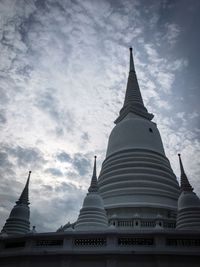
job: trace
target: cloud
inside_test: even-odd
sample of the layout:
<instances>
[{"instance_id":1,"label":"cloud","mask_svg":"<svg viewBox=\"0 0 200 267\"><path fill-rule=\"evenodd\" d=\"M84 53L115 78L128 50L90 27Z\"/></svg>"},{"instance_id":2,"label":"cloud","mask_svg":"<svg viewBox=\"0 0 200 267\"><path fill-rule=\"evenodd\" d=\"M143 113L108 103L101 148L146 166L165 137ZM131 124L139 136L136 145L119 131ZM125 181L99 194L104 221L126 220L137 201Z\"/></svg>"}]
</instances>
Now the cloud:
<instances>
[{"instance_id":1,"label":"cloud","mask_svg":"<svg viewBox=\"0 0 200 267\"><path fill-rule=\"evenodd\" d=\"M13 166L11 162L8 160L8 156L7 153L3 152L0 152L0 166L3 167L9 168Z\"/></svg>"},{"instance_id":2,"label":"cloud","mask_svg":"<svg viewBox=\"0 0 200 267\"><path fill-rule=\"evenodd\" d=\"M5 124L7 120L6 121L5 111L4 110L0 110L0 124Z\"/></svg>"},{"instance_id":3,"label":"cloud","mask_svg":"<svg viewBox=\"0 0 200 267\"><path fill-rule=\"evenodd\" d=\"M26 167L38 168L45 164L45 161L40 150L39 152L39 149L30 147L23 147L19 146L13 147L4 145L3 148L9 156L9 157L14 159L16 160L16 164L20 167Z\"/></svg>"},{"instance_id":4,"label":"cloud","mask_svg":"<svg viewBox=\"0 0 200 267\"><path fill-rule=\"evenodd\" d=\"M71 162L71 160L72 160L70 155L65 152L61 152L56 155L58 156L56 156L59 161L64 162Z\"/></svg>"},{"instance_id":5,"label":"cloud","mask_svg":"<svg viewBox=\"0 0 200 267\"><path fill-rule=\"evenodd\" d=\"M49 185L42 185L42 186L45 192L46 191L48 193L52 192L53 191L53 187Z\"/></svg>"},{"instance_id":6,"label":"cloud","mask_svg":"<svg viewBox=\"0 0 200 267\"><path fill-rule=\"evenodd\" d=\"M51 174L54 176L59 176L57 177L62 176L63 176L63 174L59 169L55 168L49 168L44 171Z\"/></svg>"},{"instance_id":7,"label":"cloud","mask_svg":"<svg viewBox=\"0 0 200 267\"><path fill-rule=\"evenodd\" d=\"M89 159L84 155L80 153L76 153L74 156L73 163L74 168L78 171L79 175L83 176L84 175L88 173L91 169L91 160Z\"/></svg>"},{"instance_id":8,"label":"cloud","mask_svg":"<svg viewBox=\"0 0 200 267\"><path fill-rule=\"evenodd\" d=\"M165 34L164 38L170 45L174 45L176 42L180 33L180 29L177 24L172 23L170 24L171 23L166 23L165 26L167 31L166 32L166 36Z\"/></svg>"},{"instance_id":9,"label":"cloud","mask_svg":"<svg viewBox=\"0 0 200 267\"><path fill-rule=\"evenodd\" d=\"M76 153L72 155L70 155L63 151L64 152L57 153L56 158L59 162L64 165L67 171L67 173L66 174L71 176L75 178L75 176L77 176L79 180L80 176L85 176L89 174L87 173L91 173L92 168L91 166L92 158L93 156L91 152L87 153L88 154L82 153ZM53 175L54 170L50 169L52 172Z\"/></svg>"},{"instance_id":10,"label":"cloud","mask_svg":"<svg viewBox=\"0 0 200 267\"><path fill-rule=\"evenodd\" d=\"M34 207L31 207L31 219L32 225L36 225L36 229L39 231L49 231L56 230L62 225L69 221L73 222L77 219L79 210L82 204L83 198L86 192L83 190L79 189L73 185L65 182L62 182L57 184L54 188L44 186L40 193L42 197L36 201ZM52 195L51 201L49 201L49 195ZM60 215L58 217L58 210ZM40 202L43 205L39 205Z\"/></svg>"}]
</instances>

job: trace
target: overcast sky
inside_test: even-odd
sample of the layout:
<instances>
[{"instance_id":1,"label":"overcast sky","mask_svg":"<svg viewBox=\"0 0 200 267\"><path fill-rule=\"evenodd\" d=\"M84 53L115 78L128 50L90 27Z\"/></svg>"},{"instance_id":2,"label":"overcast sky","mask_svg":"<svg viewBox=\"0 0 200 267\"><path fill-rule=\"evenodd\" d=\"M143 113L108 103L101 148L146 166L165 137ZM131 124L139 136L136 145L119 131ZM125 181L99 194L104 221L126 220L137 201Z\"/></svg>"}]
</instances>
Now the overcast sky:
<instances>
[{"instance_id":1,"label":"overcast sky","mask_svg":"<svg viewBox=\"0 0 200 267\"><path fill-rule=\"evenodd\" d=\"M3 225L24 186L28 175L28 171L32 170L30 193L31 225L36 225L37 231L54 231L69 221L73 222L76 219L91 178L94 154L98 155L98 174L105 156L108 138L123 103L129 66L129 47L133 46L135 66L143 98L148 111L155 115L153 121L157 123L160 130L166 153L179 181L179 170L177 153L181 153L186 173L196 193L200 195L200 161L200 123L199 116L200 52L200 1L196 0L131 0L30 0L0 0L0 130L1 134L0 169L0 229Z\"/></svg>"}]
</instances>

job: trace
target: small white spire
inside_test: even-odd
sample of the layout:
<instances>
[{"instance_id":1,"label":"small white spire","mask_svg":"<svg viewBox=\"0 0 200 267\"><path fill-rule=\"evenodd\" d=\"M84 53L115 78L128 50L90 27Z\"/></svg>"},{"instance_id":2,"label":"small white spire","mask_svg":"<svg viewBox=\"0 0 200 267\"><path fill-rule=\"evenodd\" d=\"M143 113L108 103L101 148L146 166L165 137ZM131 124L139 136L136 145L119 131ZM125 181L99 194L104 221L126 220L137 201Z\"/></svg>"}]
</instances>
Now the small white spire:
<instances>
[{"instance_id":1,"label":"small white spire","mask_svg":"<svg viewBox=\"0 0 200 267\"><path fill-rule=\"evenodd\" d=\"M94 162L93 173L90 186L88 190L88 192L97 192L98 190L98 183L96 173L96 160L97 156L94 156Z\"/></svg>"},{"instance_id":2,"label":"small white spire","mask_svg":"<svg viewBox=\"0 0 200 267\"><path fill-rule=\"evenodd\" d=\"M90 186L88 190L88 193L85 198L83 202L83 205L81 210L77 221L75 224L75 230L85 230L87 231L93 229L97 230L106 229L108 226L108 220L104 206L103 200L99 193L98 192L98 185L96 173L96 155L94 158L94 162L93 173Z\"/></svg>"},{"instance_id":3,"label":"small white spire","mask_svg":"<svg viewBox=\"0 0 200 267\"><path fill-rule=\"evenodd\" d=\"M19 199L16 203L17 204L22 204L22 203L26 205L27 205L31 204L29 202L29 184L31 172L30 170L29 172L26 184L23 191L22 191L21 195Z\"/></svg>"},{"instance_id":4,"label":"small white spire","mask_svg":"<svg viewBox=\"0 0 200 267\"><path fill-rule=\"evenodd\" d=\"M16 204L11 211L8 219L7 219L2 231L3 232L7 233L9 235L25 234L29 232L30 232L30 220L29 222L30 216L28 192L29 183L31 172L30 170L29 172L26 184L18 201L16 201Z\"/></svg>"},{"instance_id":5,"label":"small white spire","mask_svg":"<svg viewBox=\"0 0 200 267\"><path fill-rule=\"evenodd\" d=\"M181 173L181 193L178 200L178 208L177 219L176 228L182 230L199 230L200 228L200 200L193 190L193 189L189 182L184 170L180 154L178 154L179 158L180 167Z\"/></svg>"},{"instance_id":6,"label":"small white spire","mask_svg":"<svg viewBox=\"0 0 200 267\"><path fill-rule=\"evenodd\" d=\"M181 190L186 191L193 191L193 189L189 182L189 181L185 173L181 158L181 154L180 153L178 154L180 167L181 175Z\"/></svg>"}]
</instances>

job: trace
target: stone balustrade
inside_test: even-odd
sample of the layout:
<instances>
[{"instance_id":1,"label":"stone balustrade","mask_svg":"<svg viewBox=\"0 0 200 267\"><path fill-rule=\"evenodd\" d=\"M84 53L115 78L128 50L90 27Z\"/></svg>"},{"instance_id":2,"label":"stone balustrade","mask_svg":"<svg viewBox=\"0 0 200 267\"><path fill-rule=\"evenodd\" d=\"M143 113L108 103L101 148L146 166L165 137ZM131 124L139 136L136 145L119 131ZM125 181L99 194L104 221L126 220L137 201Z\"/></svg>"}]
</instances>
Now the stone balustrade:
<instances>
[{"instance_id":1,"label":"stone balustrade","mask_svg":"<svg viewBox=\"0 0 200 267\"><path fill-rule=\"evenodd\" d=\"M141 251L148 252L155 252L161 253L165 251L171 252L184 249L188 250L192 249L193 252L197 250L200 254L200 234L194 233L190 231L181 231L177 233L177 231L136 231L131 233L130 231L113 231L107 232L97 232L92 234L90 233L82 232L78 233L74 231L66 233L29 234L15 237L0 237L0 257L6 254L34 253L38 254L55 251L58 253L67 252L72 254L87 250L93 253L101 251L106 252L118 251L126 253Z\"/></svg>"}]
</instances>

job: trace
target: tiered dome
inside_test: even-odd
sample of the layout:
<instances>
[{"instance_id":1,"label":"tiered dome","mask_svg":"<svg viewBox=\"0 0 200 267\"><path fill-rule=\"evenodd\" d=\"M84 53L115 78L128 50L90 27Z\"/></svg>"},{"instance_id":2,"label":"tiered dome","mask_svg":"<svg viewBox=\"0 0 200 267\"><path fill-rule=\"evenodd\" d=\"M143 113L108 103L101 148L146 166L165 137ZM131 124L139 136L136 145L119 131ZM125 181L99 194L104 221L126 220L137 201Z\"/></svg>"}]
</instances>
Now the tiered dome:
<instances>
[{"instance_id":1,"label":"tiered dome","mask_svg":"<svg viewBox=\"0 0 200 267\"><path fill-rule=\"evenodd\" d=\"M200 232L200 200L197 195L193 192L193 189L189 182L184 170L180 154L177 155L179 155L179 159L181 172L181 194L178 200L178 208L177 225L177 229L184 230L199 230Z\"/></svg>"},{"instance_id":2,"label":"tiered dome","mask_svg":"<svg viewBox=\"0 0 200 267\"><path fill-rule=\"evenodd\" d=\"M96 156L94 162L93 176L92 174L91 184L88 190L88 194L86 196L84 200L82 210L81 208L80 213L77 221L75 225L75 230L86 230L91 231L92 229L97 230L99 230L107 228L108 224L107 218L102 198L99 194L98 191L98 186L96 172Z\"/></svg>"},{"instance_id":3,"label":"tiered dome","mask_svg":"<svg viewBox=\"0 0 200 267\"><path fill-rule=\"evenodd\" d=\"M8 219L7 220L2 230L2 233L4 233L8 235L20 234L24 234L30 231L30 224L29 220L30 214L29 206L28 191L30 177L31 171L29 171L29 173L27 181L23 191L19 199L16 203L16 204L13 208Z\"/></svg>"},{"instance_id":4,"label":"tiered dome","mask_svg":"<svg viewBox=\"0 0 200 267\"><path fill-rule=\"evenodd\" d=\"M130 48L130 69L124 104L119 116L117 120L115 121L116 125L112 131L109 139L106 158L103 163L101 172L98 181L101 195L103 199L109 218L112 214L116 214L121 217L126 216L130 217L136 212L145 214L148 217L155 217L159 212L165 217L170 217L172 213L176 213L177 207L177 201L179 194L179 186L175 176L172 170L168 159L165 154L160 134L155 123L152 122L153 115L148 112L144 105L141 95L134 67L132 52ZM142 210L143 208L152 210ZM126 209L125 214L123 211Z\"/></svg>"}]
</instances>

